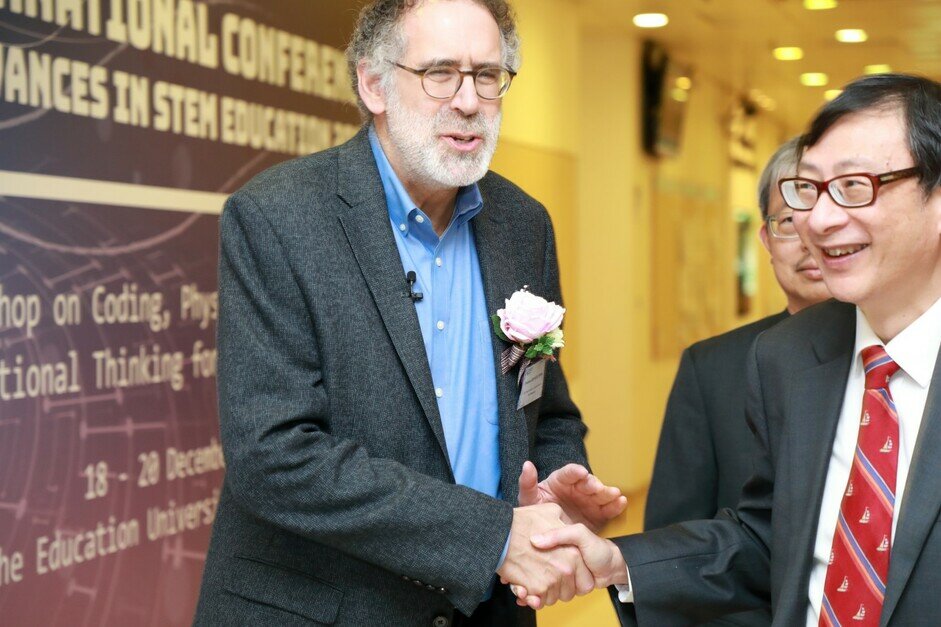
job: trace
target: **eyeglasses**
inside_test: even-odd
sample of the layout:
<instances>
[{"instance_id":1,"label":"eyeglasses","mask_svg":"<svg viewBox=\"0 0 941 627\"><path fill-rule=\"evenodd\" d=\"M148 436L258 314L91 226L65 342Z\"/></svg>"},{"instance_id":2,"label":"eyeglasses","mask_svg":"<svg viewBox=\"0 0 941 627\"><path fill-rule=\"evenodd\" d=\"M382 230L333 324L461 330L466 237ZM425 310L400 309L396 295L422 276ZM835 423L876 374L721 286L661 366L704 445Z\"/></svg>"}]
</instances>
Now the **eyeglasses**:
<instances>
[{"instance_id":1,"label":"eyeglasses","mask_svg":"<svg viewBox=\"0 0 941 627\"><path fill-rule=\"evenodd\" d=\"M452 98L459 92L465 76L472 76L477 95L484 100L496 100L502 98L509 88L516 73L501 67L487 67L471 70L461 70L451 66L434 66L423 69L416 69L392 61L388 61L393 65L420 77L423 90L431 98L443 100Z\"/></svg>"},{"instance_id":2,"label":"eyeglasses","mask_svg":"<svg viewBox=\"0 0 941 627\"><path fill-rule=\"evenodd\" d=\"M846 208L855 208L868 206L874 203L881 185L916 176L919 168L912 167L876 175L865 173L854 173L838 176L823 182L800 177L786 178L779 181L779 189L786 204L791 208L798 211L812 210L822 193L826 191L835 203Z\"/></svg>"},{"instance_id":3,"label":"eyeglasses","mask_svg":"<svg viewBox=\"0 0 941 627\"><path fill-rule=\"evenodd\" d=\"M768 229L774 238L787 240L799 238L793 222L793 211L786 209L772 215L768 215L765 219Z\"/></svg>"}]
</instances>

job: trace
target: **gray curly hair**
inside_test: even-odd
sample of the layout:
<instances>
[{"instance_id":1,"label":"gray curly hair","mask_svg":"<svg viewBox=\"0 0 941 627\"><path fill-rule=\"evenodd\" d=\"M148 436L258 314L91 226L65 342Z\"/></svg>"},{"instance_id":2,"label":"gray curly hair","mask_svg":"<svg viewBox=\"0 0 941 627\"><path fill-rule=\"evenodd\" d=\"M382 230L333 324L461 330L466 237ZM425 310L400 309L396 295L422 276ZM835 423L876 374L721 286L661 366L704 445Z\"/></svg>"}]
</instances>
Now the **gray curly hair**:
<instances>
[{"instance_id":1,"label":"gray curly hair","mask_svg":"<svg viewBox=\"0 0 941 627\"><path fill-rule=\"evenodd\" d=\"M400 58L407 44L400 28L402 16L425 0L373 0L360 11L357 23L346 51L347 62L349 75L362 117L367 122L372 121L372 114L366 107L359 95L357 68L360 62L366 60L367 72L381 77L381 87L387 91L393 87L394 69L385 61ZM498 25L501 36L502 62L507 69L516 72L520 64L520 44L514 13L507 0L471 0L489 11Z\"/></svg>"}]
</instances>

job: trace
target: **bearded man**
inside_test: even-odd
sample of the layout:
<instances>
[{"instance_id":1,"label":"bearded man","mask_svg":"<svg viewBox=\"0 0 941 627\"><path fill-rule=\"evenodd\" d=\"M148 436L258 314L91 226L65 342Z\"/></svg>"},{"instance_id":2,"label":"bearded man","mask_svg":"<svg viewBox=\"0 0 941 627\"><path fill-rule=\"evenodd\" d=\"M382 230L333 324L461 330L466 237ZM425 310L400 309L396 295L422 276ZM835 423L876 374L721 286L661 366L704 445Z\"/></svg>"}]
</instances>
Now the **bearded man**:
<instances>
[{"instance_id":1,"label":"bearded man","mask_svg":"<svg viewBox=\"0 0 941 627\"><path fill-rule=\"evenodd\" d=\"M517 371L501 374L500 355L507 345L491 332L490 317L518 289L561 303L553 230L545 209L510 182L487 170L499 134L501 102L518 68L518 40L512 13L504 0L378 0L363 8L347 54L365 122L362 131L347 144L266 170L229 199L221 219L219 355L220 420L227 470L197 609L196 624L415 625L533 625L535 619L498 580L522 581L554 601L590 591L594 583L577 550L536 551L528 540L532 534L578 520L595 528L624 509L624 497L588 473L583 438L586 431L557 361L547 365L541 398L518 409Z\"/></svg>"}]
</instances>

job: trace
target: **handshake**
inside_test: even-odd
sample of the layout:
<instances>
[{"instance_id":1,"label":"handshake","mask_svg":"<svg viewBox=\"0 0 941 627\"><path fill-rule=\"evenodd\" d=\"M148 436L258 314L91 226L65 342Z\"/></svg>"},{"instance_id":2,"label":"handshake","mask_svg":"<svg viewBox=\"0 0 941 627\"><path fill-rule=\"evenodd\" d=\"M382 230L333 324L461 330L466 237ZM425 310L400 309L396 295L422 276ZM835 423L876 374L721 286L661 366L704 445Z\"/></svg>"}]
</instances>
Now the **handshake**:
<instances>
[{"instance_id":1,"label":"handshake","mask_svg":"<svg viewBox=\"0 0 941 627\"><path fill-rule=\"evenodd\" d=\"M503 583L510 585L519 605L537 609L612 585L628 583L626 565L618 548L611 542L596 535L607 521L621 514L627 505L618 488L606 486L583 466L570 464L554 472L542 482L538 482L537 470L531 462L525 462L519 480L519 506L514 510L506 556L497 572Z\"/></svg>"}]
</instances>

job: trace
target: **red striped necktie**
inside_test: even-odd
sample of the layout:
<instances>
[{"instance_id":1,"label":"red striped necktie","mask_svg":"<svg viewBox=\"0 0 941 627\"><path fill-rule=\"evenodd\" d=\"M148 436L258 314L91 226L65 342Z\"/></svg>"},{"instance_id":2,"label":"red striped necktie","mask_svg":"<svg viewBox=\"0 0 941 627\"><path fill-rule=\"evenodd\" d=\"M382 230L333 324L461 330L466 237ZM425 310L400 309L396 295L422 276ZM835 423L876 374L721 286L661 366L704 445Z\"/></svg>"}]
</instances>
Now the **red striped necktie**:
<instances>
[{"instance_id":1,"label":"red striped necktie","mask_svg":"<svg viewBox=\"0 0 941 627\"><path fill-rule=\"evenodd\" d=\"M895 496L899 435L898 415L887 384L900 367L887 355L883 347L875 345L863 349L862 354L866 381L857 444L848 483L842 500L827 571L819 623L821 627L878 626L884 599L891 550L891 535Z\"/></svg>"}]
</instances>

